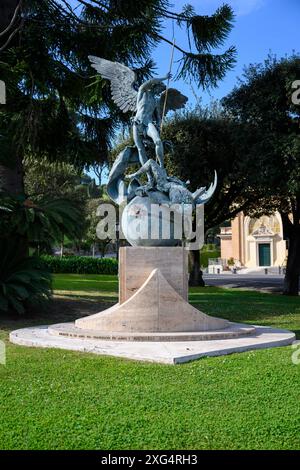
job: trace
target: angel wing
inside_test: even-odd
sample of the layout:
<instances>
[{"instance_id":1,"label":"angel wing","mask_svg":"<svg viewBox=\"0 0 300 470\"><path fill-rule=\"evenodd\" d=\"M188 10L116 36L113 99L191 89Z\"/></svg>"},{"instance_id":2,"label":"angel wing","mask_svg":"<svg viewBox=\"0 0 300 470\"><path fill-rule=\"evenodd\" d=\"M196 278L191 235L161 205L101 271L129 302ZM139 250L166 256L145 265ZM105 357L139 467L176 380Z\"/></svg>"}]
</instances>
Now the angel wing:
<instances>
[{"instance_id":1,"label":"angel wing","mask_svg":"<svg viewBox=\"0 0 300 470\"><path fill-rule=\"evenodd\" d=\"M136 107L137 93L133 86L136 80L136 73L126 66L117 62L113 62L105 59L94 56L89 56L89 59L93 68L102 76L102 78L110 80L112 97L117 106L125 113L128 111L135 111Z\"/></svg>"},{"instance_id":2,"label":"angel wing","mask_svg":"<svg viewBox=\"0 0 300 470\"><path fill-rule=\"evenodd\" d=\"M164 91L161 95L160 100L160 104L161 112L163 112L163 110L165 99L166 93L167 95L167 100L166 104L165 113L167 115L168 111L180 109L184 107L188 100L188 98L182 94L177 90L173 88L169 88L168 90Z\"/></svg>"}]
</instances>

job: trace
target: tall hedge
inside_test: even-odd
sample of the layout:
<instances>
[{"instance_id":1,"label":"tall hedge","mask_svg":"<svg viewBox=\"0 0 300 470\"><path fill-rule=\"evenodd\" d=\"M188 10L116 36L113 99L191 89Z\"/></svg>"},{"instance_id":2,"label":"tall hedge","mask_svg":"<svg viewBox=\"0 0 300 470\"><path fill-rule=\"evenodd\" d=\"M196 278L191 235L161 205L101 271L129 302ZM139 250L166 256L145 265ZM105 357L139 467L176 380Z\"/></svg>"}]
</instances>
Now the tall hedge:
<instances>
[{"instance_id":1,"label":"tall hedge","mask_svg":"<svg viewBox=\"0 0 300 470\"><path fill-rule=\"evenodd\" d=\"M43 255L41 258L51 273L63 273L86 274L118 274L118 263L116 259L108 258L99 258L76 256L70 256L60 257L47 255Z\"/></svg>"}]
</instances>

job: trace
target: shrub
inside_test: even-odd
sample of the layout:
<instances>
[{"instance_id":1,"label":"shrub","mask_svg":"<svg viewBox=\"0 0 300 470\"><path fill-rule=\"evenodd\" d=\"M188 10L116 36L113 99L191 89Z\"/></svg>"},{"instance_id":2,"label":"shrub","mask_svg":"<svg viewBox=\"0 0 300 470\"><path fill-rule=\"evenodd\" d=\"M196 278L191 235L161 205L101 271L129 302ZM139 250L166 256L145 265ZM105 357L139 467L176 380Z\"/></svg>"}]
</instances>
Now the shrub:
<instances>
[{"instance_id":1,"label":"shrub","mask_svg":"<svg viewBox=\"0 0 300 470\"><path fill-rule=\"evenodd\" d=\"M23 258L22 247L18 244L18 240L6 240L0 239L0 312L16 312L23 315L29 307L40 304L44 301L49 299L51 295L51 276L39 258L31 257Z\"/></svg>"},{"instance_id":2,"label":"shrub","mask_svg":"<svg viewBox=\"0 0 300 470\"><path fill-rule=\"evenodd\" d=\"M208 267L208 260L210 259L219 258L220 256L220 251L217 249L213 250L215 251L203 251L201 250L200 260L201 262L201 267L205 268Z\"/></svg>"},{"instance_id":3,"label":"shrub","mask_svg":"<svg viewBox=\"0 0 300 470\"><path fill-rule=\"evenodd\" d=\"M204 244L202 248L201 247L201 252L214 251L218 251L218 246L217 248L216 244L212 243L207 243L209 244Z\"/></svg>"},{"instance_id":4,"label":"shrub","mask_svg":"<svg viewBox=\"0 0 300 470\"><path fill-rule=\"evenodd\" d=\"M76 256L60 257L45 255L40 257L49 270L53 273L57 273L90 274L118 274L118 263L116 259L108 258L99 258Z\"/></svg>"}]
</instances>

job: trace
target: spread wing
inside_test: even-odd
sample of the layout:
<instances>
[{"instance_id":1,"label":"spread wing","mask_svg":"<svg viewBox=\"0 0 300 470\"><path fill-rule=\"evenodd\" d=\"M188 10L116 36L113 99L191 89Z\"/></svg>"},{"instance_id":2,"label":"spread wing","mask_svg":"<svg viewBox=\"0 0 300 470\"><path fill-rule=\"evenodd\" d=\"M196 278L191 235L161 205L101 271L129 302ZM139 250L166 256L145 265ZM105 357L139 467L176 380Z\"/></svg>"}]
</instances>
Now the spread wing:
<instances>
[{"instance_id":1,"label":"spread wing","mask_svg":"<svg viewBox=\"0 0 300 470\"><path fill-rule=\"evenodd\" d=\"M113 100L124 113L128 111L135 111L136 107L137 93L133 86L136 80L135 72L126 66L117 62L114 62L94 56L88 56L93 68L102 76L102 78L110 80L112 96Z\"/></svg>"},{"instance_id":2,"label":"spread wing","mask_svg":"<svg viewBox=\"0 0 300 470\"><path fill-rule=\"evenodd\" d=\"M166 93L167 93L167 99L165 113L167 115L168 111L180 109L184 107L188 100L188 98L182 94L177 90L173 88L169 88L168 90L164 91L161 95L160 100L160 104L161 112L162 112L164 105Z\"/></svg>"}]
</instances>

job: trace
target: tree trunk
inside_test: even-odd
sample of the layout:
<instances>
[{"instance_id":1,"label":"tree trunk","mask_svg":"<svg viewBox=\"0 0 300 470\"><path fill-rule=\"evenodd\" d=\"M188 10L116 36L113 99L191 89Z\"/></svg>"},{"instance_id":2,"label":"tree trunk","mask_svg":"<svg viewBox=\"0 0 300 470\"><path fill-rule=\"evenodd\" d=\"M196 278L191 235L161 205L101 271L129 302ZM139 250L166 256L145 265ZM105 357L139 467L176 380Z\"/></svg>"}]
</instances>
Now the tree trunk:
<instances>
[{"instance_id":1,"label":"tree trunk","mask_svg":"<svg viewBox=\"0 0 300 470\"><path fill-rule=\"evenodd\" d=\"M101 258L104 258L106 252L107 246L108 245L104 240L103 243L101 245Z\"/></svg>"},{"instance_id":2,"label":"tree trunk","mask_svg":"<svg viewBox=\"0 0 300 470\"><path fill-rule=\"evenodd\" d=\"M23 172L22 156L12 156L10 168L1 164L0 165L0 191L3 191L13 195L24 193ZM17 6L20 2L20 0L1 0L0 5L0 33L4 32L10 24L14 16ZM14 29L16 28L19 23L19 16L17 15L14 22L11 26L7 33L0 37L0 48L4 45ZM17 39L17 35L15 35L13 41L6 45L8 49ZM7 98L9 101L9 96Z\"/></svg>"},{"instance_id":3,"label":"tree trunk","mask_svg":"<svg viewBox=\"0 0 300 470\"><path fill-rule=\"evenodd\" d=\"M190 258L191 270L190 272L189 283L190 286L197 286L204 287L205 283L203 279L203 274L201 270L200 255L200 250L191 250L189 254Z\"/></svg>"},{"instance_id":4,"label":"tree trunk","mask_svg":"<svg viewBox=\"0 0 300 470\"><path fill-rule=\"evenodd\" d=\"M299 294L300 265L300 229L299 225L289 229L289 249L287 265L286 273L284 283L284 295L298 296Z\"/></svg>"}]
</instances>

